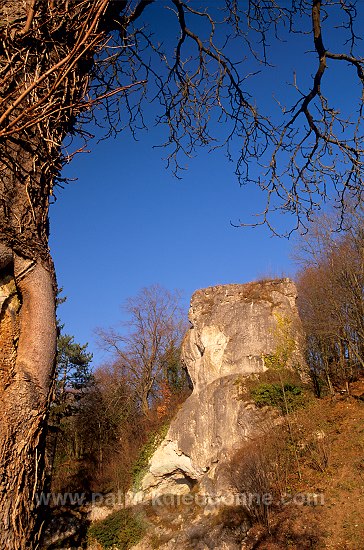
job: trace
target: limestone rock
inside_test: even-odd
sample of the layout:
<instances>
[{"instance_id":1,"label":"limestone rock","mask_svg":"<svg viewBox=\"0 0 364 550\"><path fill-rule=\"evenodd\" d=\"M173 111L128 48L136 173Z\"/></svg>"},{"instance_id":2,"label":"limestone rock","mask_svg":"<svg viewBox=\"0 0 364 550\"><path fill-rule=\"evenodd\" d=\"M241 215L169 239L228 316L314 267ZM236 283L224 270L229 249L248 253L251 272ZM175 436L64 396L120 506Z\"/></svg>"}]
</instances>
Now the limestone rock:
<instances>
[{"instance_id":1,"label":"limestone rock","mask_svg":"<svg viewBox=\"0 0 364 550\"><path fill-rule=\"evenodd\" d=\"M192 325L185 338L182 349L184 361L187 367L196 392L205 387L214 380L231 374L254 373L264 370L264 356L275 352L277 345L276 329L278 318L290 318L294 324L299 323L298 311L296 305L297 290L291 279L279 279L245 284L222 285L196 291L192 297L189 318Z\"/></svg>"},{"instance_id":2,"label":"limestone rock","mask_svg":"<svg viewBox=\"0 0 364 550\"><path fill-rule=\"evenodd\" d=\"M218 478L218 465L228 460L244 441L267 429L275 420L270 409L258 409L241 390L245 381L266 369L266 357L276 353L277 347L281 346L279 328L281 321L289 319L291 350L287 366L304 365L300 341L300 323L296 306L296 287L290 279L279 279L241 285L228 285L212 287L195 292L191 300L189 316L191 327L183 341L182 356L194 386L193 392L183 405L173 421L165 439L151 459L148 472L142 482L141 490L145 498L168 493L183 494L198 482L207 492L214 493L222 488Z\"/></svg>"}]
</instances>

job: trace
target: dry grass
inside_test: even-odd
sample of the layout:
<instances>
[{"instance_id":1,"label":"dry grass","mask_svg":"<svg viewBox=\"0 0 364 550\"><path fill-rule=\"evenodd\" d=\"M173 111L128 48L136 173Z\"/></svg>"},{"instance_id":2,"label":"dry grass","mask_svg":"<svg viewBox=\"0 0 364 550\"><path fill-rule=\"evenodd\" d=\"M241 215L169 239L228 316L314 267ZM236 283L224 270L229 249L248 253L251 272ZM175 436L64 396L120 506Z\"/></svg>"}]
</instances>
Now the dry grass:
<instances>
[{"instance_id":1,"label":"dry grass","mask_svg":"<svg viewBox=\"0 0 364 550\"><path fill-rule=\"evenodd\" d=\"M249 444L234 457L235 462L242 458L233 475L239 489L257 487L258 491L269 487L276 499L274 504L266 510L258 509L248 510L255 521L245 541L245 549L275 550L288 548L300 550L306 548L359 550L364 539L364 459L364 404L361 400L350 398L327 398L322 400L316 400L291 418L294 442L286 435L283 439L284 427L280 427L263 442ZM298 473L292 451L294 444L298 451L300 475Z\"/></svg>"}]
</instances>

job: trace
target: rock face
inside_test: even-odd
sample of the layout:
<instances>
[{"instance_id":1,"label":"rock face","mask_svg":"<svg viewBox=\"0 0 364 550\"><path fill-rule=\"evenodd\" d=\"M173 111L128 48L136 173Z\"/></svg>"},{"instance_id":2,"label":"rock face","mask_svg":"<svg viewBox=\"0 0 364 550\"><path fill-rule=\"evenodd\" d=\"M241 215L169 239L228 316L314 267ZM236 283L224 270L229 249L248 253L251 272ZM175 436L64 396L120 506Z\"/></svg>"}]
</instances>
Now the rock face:
<instances>
[{"instance_id":1,"label":"rock face","mask_svg":"<svg viewBox=\"0 0 364 550\"><path fill-rule=\"evenodd\" d=\"M282 325L289 328L290 351L287 366L304 365L300 350L300 326L296 302L296 287L290 279L279 279L239 285L226 285L212 287L195 292L191 300L189 315L191 326L183 342L182 356L194 386L193 392L183 405L173 421L165 439L152 457L147 474L142 482L143 495L155 496L166 493L187 493L195 483L200 482L206 491L213 492L219 489L219 465L225 461L250 437L265 429L272 420L271 410L257 408L252 401L243 397L244 380L266 369L267 357L273 356L282 345Z\"/></svg>"},{"instance_id":2,"label":"rock face","mask_svg":"<svg viewBox=\"0 0 364 550\"><path fill-rule=\"evenodd\" d=\"M289 278L241 285L226 285L212 287L195 292L192 298L189 317L192 326L187 334L183 344L183 357L194 386L194 390L198 392L216 379L236 373L243 374L255 373L264 370L264 356L274 353L277 347L277 320L287 318L297 324L298 316L296 303L297 292L294 284Z\"/></svg>"}]
</instances>

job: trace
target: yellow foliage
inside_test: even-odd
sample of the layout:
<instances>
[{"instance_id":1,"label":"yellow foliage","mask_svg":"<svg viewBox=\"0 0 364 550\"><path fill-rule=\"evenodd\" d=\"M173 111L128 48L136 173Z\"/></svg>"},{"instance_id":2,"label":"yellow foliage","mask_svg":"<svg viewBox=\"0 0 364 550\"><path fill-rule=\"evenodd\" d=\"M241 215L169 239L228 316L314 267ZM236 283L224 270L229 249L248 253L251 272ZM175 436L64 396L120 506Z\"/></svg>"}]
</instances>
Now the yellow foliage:
<instances>
[{"instance_id":1,"label":"yellow foliage","mask_svg":"<svg viewBox=\"0 0 364 550\"><path fill-rule=\"evenodd\" d=\"M288 362L291 357L295 347L294 331L291 319L275 312L274 316L276 321L276 325L272 332L277 345L275 353L263 355L264 364L267 369L283 369L287 367Z\"/></svg>"}]
</instances>

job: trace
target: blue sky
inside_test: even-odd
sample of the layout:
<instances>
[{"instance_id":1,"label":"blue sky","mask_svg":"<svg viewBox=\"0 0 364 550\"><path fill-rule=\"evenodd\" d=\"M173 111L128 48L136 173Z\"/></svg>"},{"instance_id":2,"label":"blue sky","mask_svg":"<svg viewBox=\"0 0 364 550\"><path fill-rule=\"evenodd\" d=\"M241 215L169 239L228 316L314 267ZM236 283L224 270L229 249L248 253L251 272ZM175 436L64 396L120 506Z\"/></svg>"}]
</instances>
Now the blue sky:
<instances>
[{"instance_id":1,"label":"blue sky","mask_svg":"<svg viewBox=\"0 0 364 550\"><path fill-rule=\"evenodd\" d=\"M287 240L271 237L267 229L233 228L229 221L237 222L258 207L258 194L254 189L240 188L233 173L233 166L227 162L222 154L209 154L202 152L192 162L182 181L176 180L165 167L158 149L152 149L153 137L150 132L138 142L131 141L128 135L99 143L90 154L76 158L67 171L69 175L78 175L78 181L69 185L61 194L51 210L51 247L57 271L58 284L63 287L68 300L60 309L60 315L66 330L82 343L87 341L97 360L102 360L103 355L95 345L94 328L116 324L121 318L120 306L127 297L135 295L141 287L158 283L170 289L177 288L183 291L186 307L193 292L197 289L217 284L242 283L264 276L279 276L292 273L292 265L288 256L290 244Z\"/></svg>"},{"instance_id":2,"label":"blue sky","mask_svg":"<svg viewBox=\"0 0 364 550\"><path fill-rule=\"evenodd\" d=\"M122 319L121 305L126 298L135 295L142 287L158 283L170 289L182 289L187 312L190 297L196 289L218 284L242 283L266 276L290 276L296 269L290 258L291 242L272 236L266 228L233 228L230 222L236 223L263 209L264 197L253 187L239 187L234 172L234 165L226 159L222 151L209 153L205 150L199 151L195 158L186 160L188 167L181 182L174 178L162 159L164 150L152 148L165 138L161 128L151 126L148 132L141 132L137 143L126 131L116 138L91 144L91 153L78 155L65 170L64 175L79 180L57 193L58 199L51 207L51 249L55 263L59 286L63 287L67 302L60 307L59 314L66 330L80 343L88 342L96 366L106 358L96 345L95 328L112 326ZM290 50L285 44L275 46L276 59L283 59L283 50L290 53L284 57L285 72L283 77L279 66L271 70L269 76L260 76L252 86L258 101L263 101L264 107L274 106L273 92L279 92L283 97L292 92L288 85L299 58L301 67L304 49L298 36ZM307 67L314 57L308 56Z\"/></svg>"}]
</instances>

